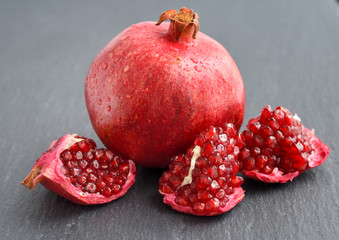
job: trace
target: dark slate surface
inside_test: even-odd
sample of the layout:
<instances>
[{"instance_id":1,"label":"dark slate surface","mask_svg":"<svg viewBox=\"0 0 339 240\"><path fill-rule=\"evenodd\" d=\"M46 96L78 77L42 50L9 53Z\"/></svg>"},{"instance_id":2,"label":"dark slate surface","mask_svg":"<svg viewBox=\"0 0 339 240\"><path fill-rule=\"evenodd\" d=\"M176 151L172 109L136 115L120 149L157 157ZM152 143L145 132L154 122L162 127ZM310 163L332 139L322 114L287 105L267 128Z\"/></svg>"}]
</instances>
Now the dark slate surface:
<instances>
[{"instance_id":1,"label":"dark slate surface","mask_svg":"<svg viewBox=\"0 0 339 240\"><path fill-rule=\"evenodd\" d=\"M339 9L336 0L236 1L195 1L161 2L152 0L144 1L82 1L76 4L69 1L23 1L1 0L0 5L0 155L0 239L322 239L336 239L339 235L338 141L339 97ZM283 105L300 116L307 127L316 129L316 133L331 149L330 157L323 165L303 174L292 182L280 185L259 183L247 179L243 186L246 191L246 198L231 211L218 217L196 217L175 212L162 203L162 198L157 192L160 170L138 168L137 182L124 197L112 203L100 206L78 206L40 187L30 192L19 183L29 172L35 160L48 146L51 141L69 132L75 132L98 140L91 126L84 103L84 80L91 62L98 51L119 32L133 23L148 20L156 20L162 11L172 8L179 8L183 5L194 9L200 14L201 30L221 42L235 59L242 74L246 88L247 100L246 123L251 116L257 115L264 104Z\"/></svg>"}]
</instances>

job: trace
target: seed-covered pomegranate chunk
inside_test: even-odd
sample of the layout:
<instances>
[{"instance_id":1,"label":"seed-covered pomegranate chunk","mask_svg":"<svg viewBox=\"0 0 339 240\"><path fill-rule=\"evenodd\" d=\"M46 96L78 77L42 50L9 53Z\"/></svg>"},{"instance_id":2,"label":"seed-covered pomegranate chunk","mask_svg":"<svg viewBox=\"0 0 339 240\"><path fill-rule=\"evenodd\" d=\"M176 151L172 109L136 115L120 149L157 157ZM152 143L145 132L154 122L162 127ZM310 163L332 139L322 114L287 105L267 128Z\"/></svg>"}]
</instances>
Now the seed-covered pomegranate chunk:
<instances>
[{"instance_id":1,"label":"seed-covered pomegranate chunk","mask_svg":"<svg viewBox=\"0 0 339 240\"><path fill-rule=\"evenodd\" d=\"M239 164L237 160L239 152L239 143L237 139L237 132L233 124L227 124L223 129L219 127L211 127L203 132L195 139L194 144L187 150L186 154L175 156L170 163L168 171L164 172L159 181L159 192L164 195L164 202L172 206L173 209L182 212L197 215L204 215L208 216L220 214L229 210L244 198L244 190L240 187L243 182L242 178L236 175L239 170Z\"/></svg>"},{"instance_id":2,"label":"seed-covered pomegranate chunk","mask_svg":"<svg viewBox=\"0 0 339 240\"><path fill-rule=\"evenodd\" d=\"M302 172L314 167L318 166L325 161L329 153L329 148L318 139L314 134L314 130L311 131L303 126L300 119L297 115L292 116L289 110L279 106L273 111L271 106L267 105L262 110L260 116L250 120L247 126L247 130L244 130L241 134L241 139L243 142L243 147L240 152L239 156L239 160L241 164L241 171L247 176L266 182L278 182L283 183L291 180Z\"/></svg>"},{"instance_id":3,"label":"seed-covered pomegranate chunk","mask_svg":"<svg viewBox=\"0 0 339 240\"><path fill-rule=\"evenodd\" d=\"M33 189L39 182L48 189L78 204L99 204L109 202L125 194L135 181L136 169L134 163L130 160L125 160L110 150L106 149L97 149L95 142L88 138L67 134L67 135L52 143L48 150L38 159L31 172L22 183L28 188Z\"/></svg>"}]
</instances>

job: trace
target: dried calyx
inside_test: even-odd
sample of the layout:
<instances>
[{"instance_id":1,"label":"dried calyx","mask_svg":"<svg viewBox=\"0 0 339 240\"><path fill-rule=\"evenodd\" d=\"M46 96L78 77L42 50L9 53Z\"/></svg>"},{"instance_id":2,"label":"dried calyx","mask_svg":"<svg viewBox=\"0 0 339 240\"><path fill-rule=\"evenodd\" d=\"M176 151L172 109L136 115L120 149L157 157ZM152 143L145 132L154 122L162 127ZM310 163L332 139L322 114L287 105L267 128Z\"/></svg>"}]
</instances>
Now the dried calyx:
<instances>
[{"instance_id":1,"label":"dried calyx","mask_svg":"<svg viewBox=\"0 0 339 240\"><path fill-rule=\"evenodd\" d=\"M162 13L159 18L158 23L157 21L156 25L160 25L163 21L168 20L170 20L170 26L168 31L171 36L177 41L180 39L184 40L188 42L196 38L196 36L199 30L199 17L197 13L194 13L192 9L187 9L186 7L182 7L179 11L172 9Z\"/></svg>"}]
</instances>

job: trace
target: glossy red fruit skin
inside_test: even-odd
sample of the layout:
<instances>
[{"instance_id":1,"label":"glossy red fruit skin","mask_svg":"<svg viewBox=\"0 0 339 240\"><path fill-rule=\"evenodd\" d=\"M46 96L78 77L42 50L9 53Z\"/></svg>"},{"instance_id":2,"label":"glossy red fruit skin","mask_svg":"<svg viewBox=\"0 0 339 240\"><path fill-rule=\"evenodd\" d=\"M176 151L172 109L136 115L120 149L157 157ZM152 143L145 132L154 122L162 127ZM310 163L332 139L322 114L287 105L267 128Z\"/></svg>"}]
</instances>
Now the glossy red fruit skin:
<instances>
[{"instance_id":1,"label":"glossy red fruit skin","mask_svg":"<svg viewBox=\"0 0 339 240\"><path fill-rule=\"evenodd\" d=\"M49 190L77 204L84 205L102 204L110 202L124 195L133 184L135 181L136 169L133 161L129 160L130 171L128 175L127 180L121 191L117 194L110 197L104 197L103 195L87 193L83 192L70 183L62 172L63 163L60 159L60 154L66 149L79 141L76 134L67 134L58 140L52 142L47 151L42 154L33 167L31 172L25 179L22 184L31 189L34 189L37 184L40 183Z\"/></svg>"},{"instance_id":2,"label":"glossy red fruit skin","mask_svg":"<svg viewBox=\"0 0 339 240\"><path fill-rule=\"evenodd\" d=\"M247 177L260 181L268 183L285 183L292 180L303 172L320 165L326 160L330 152L329 147L325 144L314 134L314 130L310 130L303 126L302 127L303 131L306 133L308 140L314 148L314 152L310 155L308 159L308 163L307 167L303 170L285 174L278 170L278 168L274 168L273 172L271 174L267 174L261 173L256 170L250 171L244 170L246 169L241 169L241 172ZM249 121L249 123L256 122L259 118L254 118Z\"/></svg>"},{"instance_id":3,"label":"glossy red fruit skin","mask_svg":"<svg viewBox=\"0 0 339 240\"><path fill-rule=\"evenodd\" d=\"M223 122L231 122L239 129L243 120L245 108L245 93L242 78L234 61L225 48L215 40L204 34L199 32L193 41L176 41L167 31L169 24L165 22L159 26L155 26L155 22L142 22L129 27L117 36L103 48L95 58L90 68L86 79L85 90L85 98L90 119L97 134L106 147L113 149L125 157L130 158L140 165L151 167L167 167L170 161L170 157L184 151L192 142L195 136L210 125L220 126Z\"/></svg>"}]
</instances>

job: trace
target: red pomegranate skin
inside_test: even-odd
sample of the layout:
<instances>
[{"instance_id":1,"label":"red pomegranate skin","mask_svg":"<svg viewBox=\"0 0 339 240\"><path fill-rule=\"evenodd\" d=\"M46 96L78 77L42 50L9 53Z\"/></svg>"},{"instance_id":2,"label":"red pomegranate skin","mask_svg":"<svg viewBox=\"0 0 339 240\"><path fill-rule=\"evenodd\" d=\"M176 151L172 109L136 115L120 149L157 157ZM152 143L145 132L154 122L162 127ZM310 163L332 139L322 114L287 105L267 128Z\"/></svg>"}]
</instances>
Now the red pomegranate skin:
<instances>
[{"instance_id":1,"label":"red pomegranate skin","mask_svg":"<svg viewBox=\"0 0 339 240\"><path fill-rule=\"evenodd\" d=\"M210 125L219 126L226 122L233 123L239 129L243 121L245 106L245 92L241 75L233 59L224 47L212 38L200 32L197 33L196 39L189 41L176 41L168 31L169 22L156 27L155 22L143 22L131 26L126 29L105 46L95 58L89 70L85 86L85 98L90 119L97 134L107 148L113 149L125 157L131 158L138 164L149 167L167 167L171 156L184 152L198 134Z\"/></svg>"}]
</instances>

